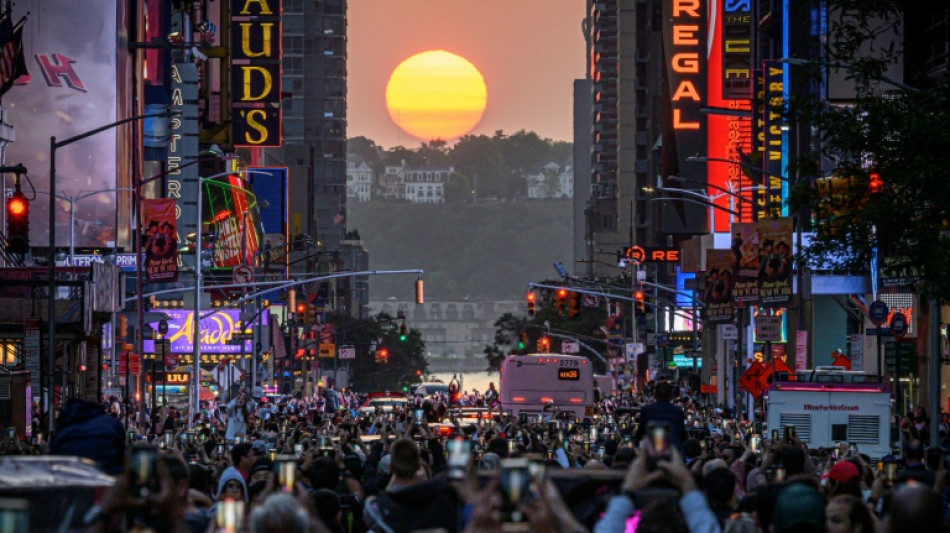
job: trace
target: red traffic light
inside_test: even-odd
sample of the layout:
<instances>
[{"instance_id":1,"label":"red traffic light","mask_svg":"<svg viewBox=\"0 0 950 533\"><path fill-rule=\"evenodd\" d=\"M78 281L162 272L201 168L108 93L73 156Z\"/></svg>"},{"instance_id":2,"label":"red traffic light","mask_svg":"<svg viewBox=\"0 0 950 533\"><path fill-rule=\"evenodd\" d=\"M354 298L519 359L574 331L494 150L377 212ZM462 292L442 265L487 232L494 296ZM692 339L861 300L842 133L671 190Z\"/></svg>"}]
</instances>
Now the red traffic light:
<instances>
[{"instance_id":1,"label":"red traffic light","mask_svg":"<svg viewBox=\"0 0 950 533\"><path fill-rule=\"evenodd\" d=\"M642 302L644 298L644 295L643 291L636 291L634 294L634 299L638 302Z\"/></svg>"},{"instance_id":2,"label":"red traffic light","mask_svg":"<svg viewBox=\"0 0 950 533\"><path fill-rule=\"evenodd\" d=\"M302 303L296 305L296 311L298 315L302 315L305 313L306 309L306 305Z\"/></svg>"},{"instance_id":3,"label":"red traffic light","mask_svg":"<svg viewBox=\"0 0 950 533\"><path fill-rule=\"evenodd\" d=\"M873 194L877 194L882 192L884 187L884 183L880 176L878 172L871 172L869 182L869 193L873 195Z\"/></svg>"},{"instance_id":4,"label":"red traffic light","mask_svg":"<svg viewBox=\"0 0 950 533\"><path fill-rule=\"evenodd\" d=\"M526 295L526 299L528 303L533 303L535 302L537 297L536 293L532 292L528 292Z\"/></svg>"},{"instance_id":5,"label":"red traffic light","mask_svg":"<svg viewBox=\"0 0 950 533\"><path fill-rule=\"evenodd\" d=\"M26 199L21 196L13 196L8 202L8 213L14 217L26 215L28 208L28 204Z\"/></svg>"},{"instance_id":6,"label":"red traffic light","mask_svg":"<svg viewBox=\"0 0 950 533\"><path fill-rule=\"evenodd\" d=\"M422 371L417 369L415 372L416 376L422 376Z\"/></svg>"},{"instance_id":7,"label":"red traffic light","mask_svg":"<svg viewBox=\"0 0 950 533\"><path fill-rule=\"evenodd\" d=\"M568 292L565 288L561 288L556 291L556 295L558 299L562 299L566 298Z\"/></svg>"}]
</instances>

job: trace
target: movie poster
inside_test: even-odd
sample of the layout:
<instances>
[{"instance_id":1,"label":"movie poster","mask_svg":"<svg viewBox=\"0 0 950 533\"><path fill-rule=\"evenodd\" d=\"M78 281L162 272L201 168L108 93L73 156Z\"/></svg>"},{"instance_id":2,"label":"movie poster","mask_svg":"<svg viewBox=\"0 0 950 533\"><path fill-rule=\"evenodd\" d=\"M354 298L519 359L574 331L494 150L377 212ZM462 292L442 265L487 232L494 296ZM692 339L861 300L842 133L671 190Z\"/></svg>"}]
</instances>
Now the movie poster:
<instances>
[{"instance_id":1,"label":"movie poster","mask_svg":"<svg viewBox=\"0 0 950 533\"><path fill-rule=\"evenodd\" d=\"M791 248L792 238L792 220L788 218L764 219L757 222L760 236L758 275L759 305L763 307L787 307L791 299L792 290L791 281L791 276L793 268Z\"/></svg>"},{"instance_id":2,"label":"movie poster","mask_svg":"<svg viewBox=\"0 0 950 533\"><path fill-rule=\"evenodd\" d=\"M731 250L719 250L711 249L706 251L706 283L703 298L705 304L706 320L710 323L716 324L721 323L731 323L733 316L733 285L734 257Z\"/></svg>"},{"instance_id":3,"label":"movie poster","mask_svg":"<svg viewBox=\"0 0 950 533\"><path fill-rule=\"evenodd\" d=\"M759 248L761 241L757 223L738 223L731 226L733 235L732 240L731 251L736 265L733 288L733 306L738 307L745 307L750 304L754 304L758 299L758 286Z\"/></svg>"},{"instance_id":4,"label":"movie poster","mask_svg":"<svg viewBox=\"0 0 950 533\"><path fill-rule=\"evenodd\" d=\"M177 282L178 246L177 248L176 205L175 199L143 199L142 204L142 220L143 236L142 247L145 257L146 282Z\"/></svg>"}]
</instances>

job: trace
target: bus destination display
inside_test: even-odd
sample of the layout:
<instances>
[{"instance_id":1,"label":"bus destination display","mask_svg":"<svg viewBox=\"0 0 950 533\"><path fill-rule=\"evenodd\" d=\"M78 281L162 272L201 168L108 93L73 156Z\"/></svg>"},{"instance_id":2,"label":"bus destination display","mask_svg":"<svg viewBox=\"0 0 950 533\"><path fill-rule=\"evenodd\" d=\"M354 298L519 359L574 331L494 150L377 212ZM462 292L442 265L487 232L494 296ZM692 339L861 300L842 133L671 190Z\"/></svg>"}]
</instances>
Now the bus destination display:
<instances>
[{"instance_id":1,"label":"bus destination display","mask_svg":"<svg viewBox=\"0 0 950 533\"><path fill-rule=\"evenodd\" d=\"M580 373L579 369L575 368L558 368L558 379L561 380L578 381L580 378Z\"/></svg>"}]
</instances>

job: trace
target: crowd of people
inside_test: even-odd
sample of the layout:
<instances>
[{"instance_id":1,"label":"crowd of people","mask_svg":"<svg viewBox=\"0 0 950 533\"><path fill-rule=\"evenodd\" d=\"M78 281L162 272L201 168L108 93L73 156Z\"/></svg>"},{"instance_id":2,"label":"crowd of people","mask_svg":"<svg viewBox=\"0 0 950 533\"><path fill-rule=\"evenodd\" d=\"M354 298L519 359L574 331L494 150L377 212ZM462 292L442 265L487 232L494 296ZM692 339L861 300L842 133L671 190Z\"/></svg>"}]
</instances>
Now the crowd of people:
<instances>
[{"instance_id":1,"label":"crowd of people","mask_svg":"<svg viewBox=\"0 0 950 533\"><path fill-rule=\"evenodd\" d=\"M112 404L69 403L62 409L51 441L28 443L8 438L3 453L77 455L94 460L117 480L86 516L90 530L180 532L305 532L511 531L624 533L679 532L805 532L852 533L945 531L950 509L947 504L949 447L926 446L910 428L920 412L903 421L902 443L892 456L872 459L847 441L828 449L811 449L792 431L770 429L684 396L675 384L661 379L637 393L606 395L582 417L551 403L540 413L513 413L497 405L497 392L417 395L403 403L367 410L364 395L330 389L308 397L254 398L242 389L229 401L189 416L174 409L162 409L143 420ZM480 406L473 419L464 413Z\"/></svg>"}]
</instances>

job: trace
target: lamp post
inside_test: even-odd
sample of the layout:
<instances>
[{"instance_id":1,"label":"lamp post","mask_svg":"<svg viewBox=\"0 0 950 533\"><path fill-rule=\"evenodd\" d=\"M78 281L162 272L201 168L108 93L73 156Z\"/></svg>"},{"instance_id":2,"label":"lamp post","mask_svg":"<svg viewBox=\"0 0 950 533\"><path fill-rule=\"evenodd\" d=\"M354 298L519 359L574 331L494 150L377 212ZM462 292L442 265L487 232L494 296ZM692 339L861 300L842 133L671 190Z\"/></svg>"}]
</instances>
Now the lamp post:
<instances>
[{"instance_id":1,"label":"lamp post","mask_svg":"<svg viewBox=\"0 0 950 533\"><path fill-rule=\"evenodd\" d=\"M133 191L133 188L121 187L116 188L110 188L93 191L85 193L81 193L73 196L67 196L64 194L57 194L56 198L67 201L70 205L69 210L70 222L69 255L70 261L75 254L74 228L75 226L75 205L78 201L100 194L108 192L129 191ZM50 193L46 191L34 191L38 194L50 195Z\"/></svg>"},{"instance_id":2,"label":"lamp post","mask_svg":"<svg viewBox=\"0 0 950 533\"><path fill-rule=\"evenodd\" d=\"M203 225L202 221L203 191L202 183L211 180L221 177L236 174L269 174L266 172L247 170L239 170L241 171L225 172L206 177L199 177L198 182L197 215L198 219L195 240L195 278L192 335L192 342L193 346L192 353L193 361L192 390L189 396L189 408L188 427L193 429L195 416L200 406L200 332L199 325L201 318L201 309L200 305L202 288L202 239Z\"/></svg>"},{"instance_id":3,"label":"lamp post","mask_svg":"<svg viewBox=\"0 0 950 533\"><path fill-rule=\"evenodd\" d=\"M138 115L119 120L60 141L55 136L51 136L50 141L49 223L48 291L47 336L47 394L42 396L46 402L47 426L48 430L51 434L54 426L53 405L53 383L54 377L56 328L55 319L55 295L56 291L55 268L55 240L56 236L55 217L56 181L56 153L58 149L97 134L127 123L152 118L170 117L180 113L176 111L164 111L162 112Z\"/></svg>"}]
</instances>

